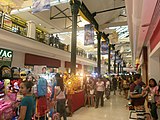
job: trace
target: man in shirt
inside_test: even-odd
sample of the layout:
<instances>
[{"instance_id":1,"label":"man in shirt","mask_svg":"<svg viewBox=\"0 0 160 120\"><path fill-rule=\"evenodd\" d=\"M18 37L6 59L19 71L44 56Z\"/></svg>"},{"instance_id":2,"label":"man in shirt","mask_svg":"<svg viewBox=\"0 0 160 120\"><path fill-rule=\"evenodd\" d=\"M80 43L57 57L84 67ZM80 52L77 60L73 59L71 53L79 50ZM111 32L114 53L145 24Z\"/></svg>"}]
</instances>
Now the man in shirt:
<instances>
[{"instance_id":1,"label":"man in shirt","mask_svg":"<svg viewBox=\"0 0 160 120\"><path fill-rule=\"evenodd\" d=\"M134 77L134 81L130 86L130 92L131 102L133 106L143 106L145 101L145 100L146 90L145 92L142 88L145 84L146 83L142 82L142 79L140 74L135 74Z\"/></svg>"}]
</instances>

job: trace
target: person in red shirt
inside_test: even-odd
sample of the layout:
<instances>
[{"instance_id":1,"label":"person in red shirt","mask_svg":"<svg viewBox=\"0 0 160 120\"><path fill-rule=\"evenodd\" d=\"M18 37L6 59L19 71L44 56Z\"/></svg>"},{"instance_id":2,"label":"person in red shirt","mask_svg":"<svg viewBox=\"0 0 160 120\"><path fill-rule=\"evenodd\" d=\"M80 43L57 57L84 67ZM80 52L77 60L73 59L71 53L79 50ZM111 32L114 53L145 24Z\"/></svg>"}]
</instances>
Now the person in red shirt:
<instances>
[{"instance_id":1,"label":"person in red shirt","mask_svg":"<svg viewBox=\"0 0 160 120\"><path fill-rule=\"evenodd\" d=\"M144 106L145 99L147 94L146 88L143 89L143 86L145 86L145 83L143 82L142 81L141 75L139 74L135 74L134 77L134 81L130 86L130 94L131 102L134 107L137 107Z\"/></svg>"}]
</instances>

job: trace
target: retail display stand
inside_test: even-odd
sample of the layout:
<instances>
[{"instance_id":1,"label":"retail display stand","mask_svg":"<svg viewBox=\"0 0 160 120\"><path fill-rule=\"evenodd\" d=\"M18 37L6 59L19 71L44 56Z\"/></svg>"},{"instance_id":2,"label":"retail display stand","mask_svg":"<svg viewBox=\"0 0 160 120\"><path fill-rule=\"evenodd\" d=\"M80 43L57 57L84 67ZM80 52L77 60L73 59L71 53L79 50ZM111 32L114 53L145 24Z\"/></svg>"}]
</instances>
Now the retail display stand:
<instances>
[{"instance_id":1,"label":"retail display stand","mask_svg":"<svg viewBox=\"0 0 160 120\"><path fill-rule=\"evenodd\" d=\"M0 71L0 120L10 120L16 117L17 115L18 117L17 108L17 93L19 90L19 86L21 82L20 75L20 69L16 67L11 68L7 66L1 66Z\"/></svg>"}]
</instances>

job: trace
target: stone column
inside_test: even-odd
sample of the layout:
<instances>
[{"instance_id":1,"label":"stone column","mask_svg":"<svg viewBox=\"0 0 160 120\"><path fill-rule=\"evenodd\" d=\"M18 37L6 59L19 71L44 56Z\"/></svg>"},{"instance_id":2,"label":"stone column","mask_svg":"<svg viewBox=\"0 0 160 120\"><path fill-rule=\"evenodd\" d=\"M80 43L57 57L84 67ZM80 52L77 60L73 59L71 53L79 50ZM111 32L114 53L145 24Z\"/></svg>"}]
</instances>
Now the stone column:
<instances>
[{"instance_id":1,"label":"stone column","mask_svg":"<svg viewBox=\"0 0 160 120\"><path fill-rule=\"evenodd\" d=\"M35 39L36 37L36 27L34 22L32 21L27 21L27 37Z\"/></svg>"}]
</instances>

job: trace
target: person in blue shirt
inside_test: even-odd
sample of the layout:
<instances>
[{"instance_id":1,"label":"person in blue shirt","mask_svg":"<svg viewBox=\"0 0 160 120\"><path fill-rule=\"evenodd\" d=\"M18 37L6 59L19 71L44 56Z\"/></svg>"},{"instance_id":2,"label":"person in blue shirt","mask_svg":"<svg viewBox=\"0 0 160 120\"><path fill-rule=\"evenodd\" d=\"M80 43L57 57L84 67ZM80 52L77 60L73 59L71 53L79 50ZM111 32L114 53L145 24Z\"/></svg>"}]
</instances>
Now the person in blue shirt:
<instances>
[{"instance_id":1,"label":"person in blue shirt","mask_svg":"<svg viewBox=\"0 0 160 120\"><path fill-rule=\"evenodd\" d=\"M31 91L33 84L31 81L24 81L26 82L22 82L20 85L20 93L24 96L20 104L20 115L18 119L19 120L31 120L32 116L34 112L34 99L32 94Z\"/></svg>"},{"instance_id":2,"label":"person in blue shirt","mask_svg":"<svg viewBox=\"0 0 160 120\"><path fill-rule=\"evenodd\" d=\"M55 87L57 84L57 79L58 75L57 77L58 74L56 74L55 77L52 88L51 99L50 97L51 101L52 101L54 97L54 91ZM51 108L50 111L49 116L51 117L54 111L54 108Z\"/></svg>"}]
</instances>

